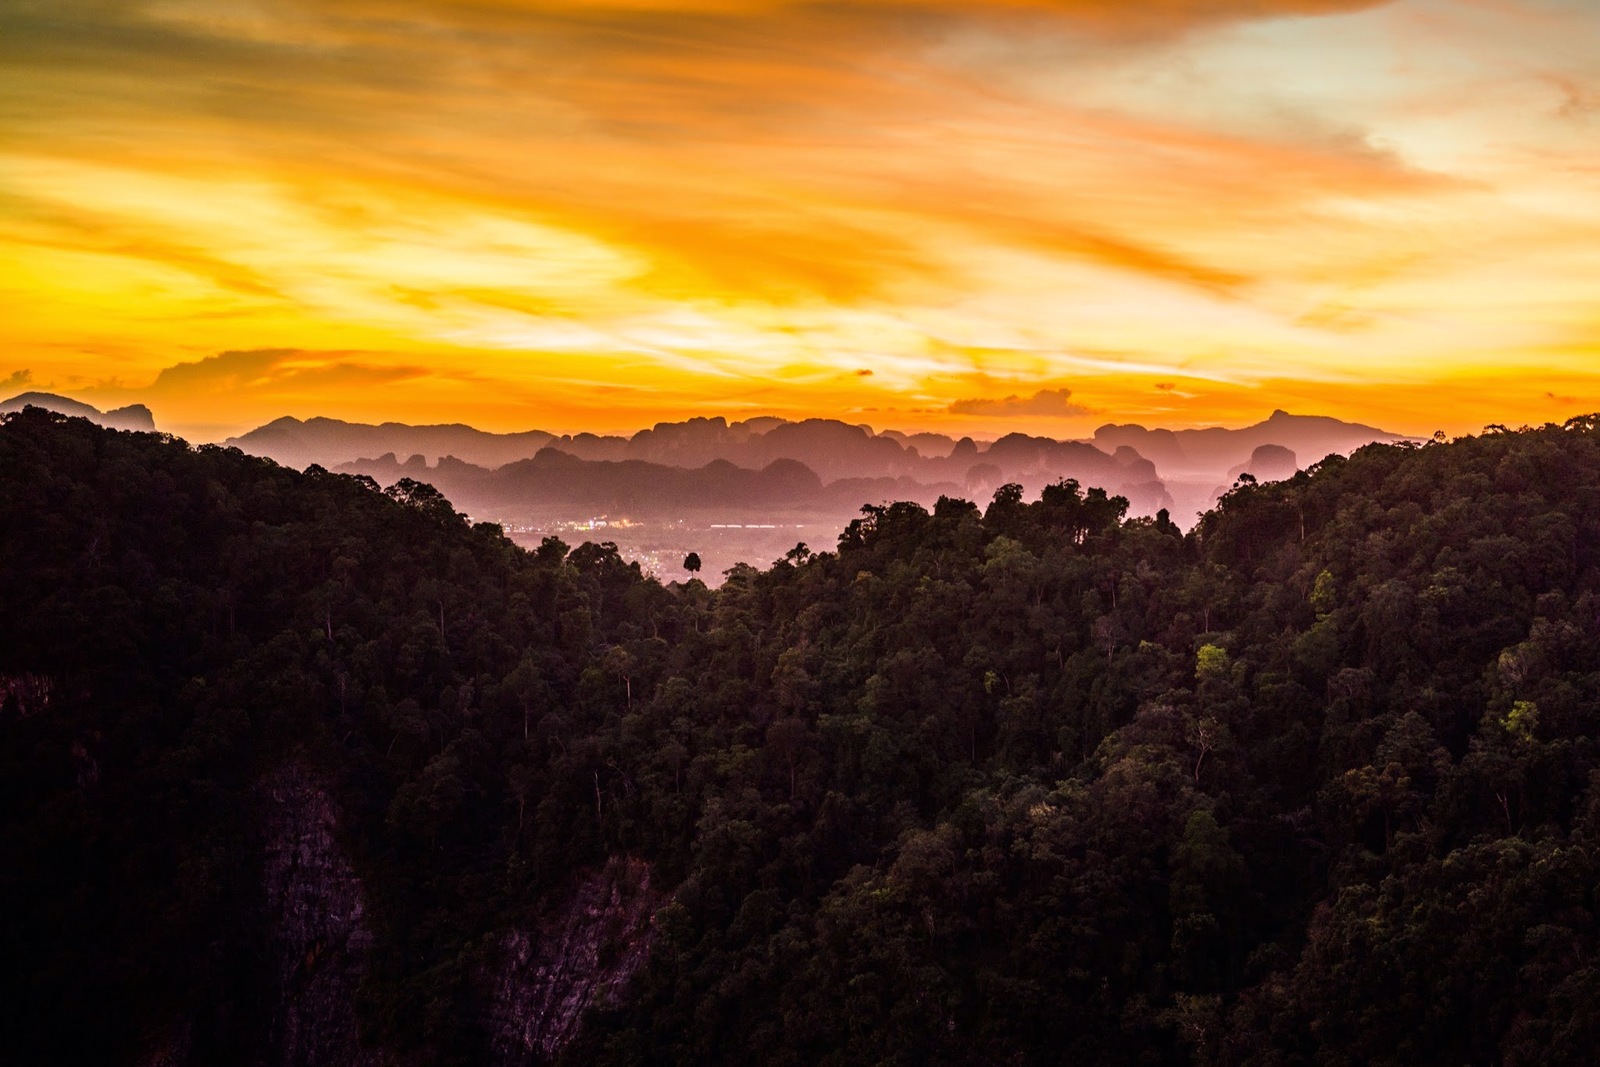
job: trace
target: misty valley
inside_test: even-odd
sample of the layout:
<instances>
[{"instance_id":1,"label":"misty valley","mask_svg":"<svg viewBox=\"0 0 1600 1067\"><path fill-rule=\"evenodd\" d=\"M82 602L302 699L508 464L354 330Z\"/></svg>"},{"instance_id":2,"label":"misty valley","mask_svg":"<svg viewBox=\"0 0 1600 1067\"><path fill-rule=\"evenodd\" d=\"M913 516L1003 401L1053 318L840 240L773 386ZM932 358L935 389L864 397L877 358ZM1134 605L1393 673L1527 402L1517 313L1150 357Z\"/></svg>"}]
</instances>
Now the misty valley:
<instances>
[{"instance_id":1,"label":"misty valley","mask_svg":"<svg viewBox=\"0 0 1600 1067\"><path fill-rule=\"evenodd\" d=\"M339 473L365 475L385 487L407 478L432 485L471 518L500 524L515 542L532 549L546 536L614 543L622 555L665 581L688 576L681 563L693 551L703 560L699 576L713 586L737 563L765 566L802 544L827 547L866 504L880 506L907 500L931 509L942 496L986 500L1004 484L1018 484L1031 495L1065 478L1127 498L1131 515L1152 518L1164 511L1185 531L1244 475L1261 480L1279 480L1331 453L1347 454L1360 445L1406 439L1372 427L1281 412L1243 429L1153 430L1137 425L1106 424L1089 440L1061 440L1015 433L984 442L927 432L908 434L826 419L797 422L767 417L732 422L720 417L659 424L631 435L491 433L463 425L359 424L324 418L281 418L223 443L301 470L313 465ZM106 413L66 397L34 392L0 402L0 413L35 405L121 429L156 430L152 415L139 405Z\"/></svg>"}]
</instances>

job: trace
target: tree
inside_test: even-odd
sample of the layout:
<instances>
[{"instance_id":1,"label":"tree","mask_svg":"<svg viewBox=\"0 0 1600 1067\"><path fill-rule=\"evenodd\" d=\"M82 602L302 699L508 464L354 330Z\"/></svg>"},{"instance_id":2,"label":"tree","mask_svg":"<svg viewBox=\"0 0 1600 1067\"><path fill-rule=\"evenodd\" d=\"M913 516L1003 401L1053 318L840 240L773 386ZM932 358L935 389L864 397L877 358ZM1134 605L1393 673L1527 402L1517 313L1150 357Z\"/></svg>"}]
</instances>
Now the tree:
<instances>
[{"instance_id":1,"label":"tree","mask_svg":"<svg viewBox=\"0 0 1600 1067\"><path fill-rule=\"evenodd\" d=\"M439 521L448 523L464 521L453 508L449 500L433 485L407 477L399 480L384 491L385 495L403 504L416 509Z\"/></svg>"},{"instance_id":2,"label":"tree","mask_svg":"<svg viewBox=\"0 0 1600 1067\"><path fill-rule=\"evenodd\" d=\"M1215 680L1225 678L1231 670L1231 662L1226 650L1214 644L1206 643L1199 648L1196 655L1196 675L1202 681Z\"/></svg>"},{"instance_id":3,"label":"tree","mask_svg":"<svg viewBox=\"0 0 1600 1067\"><path fill-rule=\"evenodd\" d=\"M702 567L702 562L697 552L691 551L685 558L682 565L684 569L692 575L698 573Z\"/></svg>"}]
</instances>

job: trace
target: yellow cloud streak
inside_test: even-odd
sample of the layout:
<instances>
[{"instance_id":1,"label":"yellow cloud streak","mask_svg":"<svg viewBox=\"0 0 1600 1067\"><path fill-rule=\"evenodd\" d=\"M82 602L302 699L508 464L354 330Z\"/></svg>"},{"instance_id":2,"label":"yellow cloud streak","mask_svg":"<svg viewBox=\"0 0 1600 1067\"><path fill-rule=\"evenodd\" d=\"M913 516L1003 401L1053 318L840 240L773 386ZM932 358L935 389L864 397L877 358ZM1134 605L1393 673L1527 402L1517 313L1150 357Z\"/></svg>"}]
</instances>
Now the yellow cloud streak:
<instances>
[{"instance_id":1,"label":"yellow cloud streak","mask_svg":"<svg viewBox=\"0 0 1600 1067\"><path fill-rule=\"evenodd\" d=\"M1581 397L1586 327L1573 313L1592 292L1592 235L1565 232L1591 210L1594 173L1568 144L1561 174L1536 188L1514 160L1493 175L1429 173L1359 139L1251 131L1036 95L995 69L948 61L948 47L971 33L1052 32L1126 38L1263 11L1261 4L1176 2L1131 16L1094 3L1020 3L1004 15L946 4L866 5L858 12L782 4L574 4L166 5L124 27L140 49L88 30L36 29L35 65L1 77L32 109L3 113L0 301L9 358L45 379L138 388L171 363L234 348L361 354L360 366L424 367L372 394L333 374L270 377L239 386L251 396L161 396L179 420L323 411L581 428L585 422L729 409L878 416L896 426L982 426L949 413L951 400L1068 387L1085 406L1191 423L1257 417L1291 397L1357 417L1406 411L1385 390L1420 386L1475 412L1487 396L1476 378L1534 353L1542 374L1578 376L1561 389L1501 391L1501 397ZM1104 76L1137 69L1141 45L1121 43ZM1272 10L1299 14L1369 5L1287 3ZM1206 383L1183 391L1154 389L1159 378Z\"/></svg>"}]
</instances>

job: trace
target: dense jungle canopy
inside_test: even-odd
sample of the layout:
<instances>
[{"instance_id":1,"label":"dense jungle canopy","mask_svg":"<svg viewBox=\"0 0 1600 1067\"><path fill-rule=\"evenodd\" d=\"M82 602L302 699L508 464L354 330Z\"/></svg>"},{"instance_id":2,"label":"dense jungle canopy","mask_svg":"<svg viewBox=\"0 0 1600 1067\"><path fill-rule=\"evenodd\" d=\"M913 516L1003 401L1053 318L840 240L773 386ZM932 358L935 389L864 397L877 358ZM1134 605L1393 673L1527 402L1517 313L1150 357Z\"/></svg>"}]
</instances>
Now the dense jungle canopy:
<instances>
[{"instance_id":1,"label":"dense jungle canopy","mask_svg":"<svg viewBox=\"0 0 1600 1067\"><path fill-rule=\"evenodd\" d=\"M801 546L766 568L736 567L721 587L655 581L605 543L518 549L494 525L470 524L427 484L373 482L28 409L0 423L0 998L15 1062L138 1062L173 1019L188 1019L195 1062L266 1062L259 783L286 763L307 769L339 801L340 840L368 893L375 947L355 1005L373 1062L486 1062L482 976L499 933L536 924L578 874L622 855L649 864L660 897L645 965L558 1056L569 1064L1144 1063L1248 1064L1579 1063L1600 1044L1600 419L1331 457L1282 483L1240 483L1187 537L1163 517L1127 520L1121 499L1063 482L1029 503L1011 486L986 503L869 506L826 552Z\"/></svg>"}]
</instances>

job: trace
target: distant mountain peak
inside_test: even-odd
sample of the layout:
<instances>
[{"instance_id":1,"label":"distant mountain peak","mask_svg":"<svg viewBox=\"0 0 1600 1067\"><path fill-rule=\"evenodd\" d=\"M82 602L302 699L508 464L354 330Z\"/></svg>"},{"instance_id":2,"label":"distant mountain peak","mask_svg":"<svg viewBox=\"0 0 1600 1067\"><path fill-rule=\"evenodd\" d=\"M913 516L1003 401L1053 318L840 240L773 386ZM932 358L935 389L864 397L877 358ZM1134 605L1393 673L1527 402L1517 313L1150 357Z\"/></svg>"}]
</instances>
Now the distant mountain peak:
<instances>
[{"instance_id":1,"label":"distant mountain peak","mask_svg":"<svg viewBox=\"0 0 1600 1067\"><path fill-rule=\"evenodd\" d=\"M1162 506L1185 518L1204 507L1218 482L1235 480L1234 467L1270 477L1291 476L1297 465L1373 442L1399 440L1397 435L1323 416L1299 416L1278 408L1266 419L1247 427L1171 430L1131 425L1104 425L1091 441L1065 440L1016 431L989 442L927 433L907 434L824 417L791 420L765 415L732 422L721 416L697 416L674 422L658 422L629 436L591 433L491 433L460 425L361 424L328 418L282 418L227 442L291 466L370 463L374 474L425 471L447 483L461 482L480 513L527 505L528 478L555 470L590 487L546 485L539 491L548 499L587 500L602 511L640 492L653 501L668 483L704 504L721 492L749 495L755 474L766 477L758 496L785 482L797 498L832 493L870 498L979 491L1011 481L1031 492L1062 477L1129 497L1135 514L1150 514ZM660 486L633 487L646 469ZM410 457L404 464L363 458ZM595 496L601 485L612 485L615 494ZM507 478L486 477L503 469Z\"/></svg>"},{"instance_id":2,"label":"distant mountain peak","mask_svg":"<svg viewBox=\"0 0 1600 1067\"><path fill-rule=\"evenodd\" d=\"M40 391L28 391L0 403L0 413L19 411L28 406L38 407L73 417L82 417L108 428L138 432L154 432L156 428L152 412L144 404L133 404L104 412L89 404L56 394Z\"/></svg>"},{"instance_id":3,"label":"distant mountain peak","mask_svg":"<svg viewBox=\"0 0 1600 1067\"><path fill-rule=\"evenodd\" d=\"M255 429L228 439L227 444L295 468L314 463L330 468L353 461L390 452L404 456L422 456L433 463L448 455L479 466L496 467L535 455L538 449L556 438L552 434L535 430L509 434L490 433L460 423L416 426L395 422L373 425L320 416L303 419L285 415Z\"/></svg>"}]
</instances>

